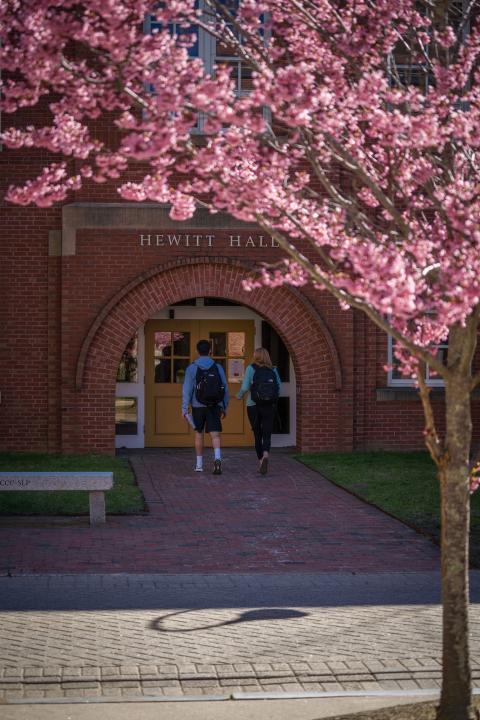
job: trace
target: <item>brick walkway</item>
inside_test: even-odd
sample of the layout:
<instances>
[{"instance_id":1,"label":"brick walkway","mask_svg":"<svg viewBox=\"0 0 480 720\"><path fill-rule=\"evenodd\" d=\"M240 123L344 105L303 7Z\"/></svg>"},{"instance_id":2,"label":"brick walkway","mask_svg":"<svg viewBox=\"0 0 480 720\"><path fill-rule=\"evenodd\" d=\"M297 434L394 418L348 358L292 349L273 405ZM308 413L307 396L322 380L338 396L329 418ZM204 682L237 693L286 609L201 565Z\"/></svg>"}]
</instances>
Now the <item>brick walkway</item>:
<instances>
[{"instance_id":1,"label":"brick walkway","mask_svg":"<svg viewBox=\"0 0 480 720\"><path fill-rule=\"evenodd\" d=\"M265 479L257 474L254 452L227 448L224 452L224 474L218 477L206 472L202 475L192 472L193 452L189 450L131 453L130 458L148 505L149 514L136 516L109 516L105 528L89 529L86 518L77 518L69 521L23 520L13 527L0 518L0 537L2 545L0 569L3 573L128 572L150 573L154 572L349 571L354 572L419 571L436 570L439 565L439 549L426 538L333 485L286 454L278 452L272 458L271 471Z\"/></svg>"}]
</instances>

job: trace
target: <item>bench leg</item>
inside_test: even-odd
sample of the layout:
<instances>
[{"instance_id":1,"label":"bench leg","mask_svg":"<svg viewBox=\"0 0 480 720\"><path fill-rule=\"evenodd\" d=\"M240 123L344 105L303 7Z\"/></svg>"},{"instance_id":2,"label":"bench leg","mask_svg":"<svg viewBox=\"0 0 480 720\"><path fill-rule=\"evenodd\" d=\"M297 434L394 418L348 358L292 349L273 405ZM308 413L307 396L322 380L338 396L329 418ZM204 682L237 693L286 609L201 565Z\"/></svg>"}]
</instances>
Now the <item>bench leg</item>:
<instances>
[{"instance_id":1,"label":"bench leg","mask_svg":"<svg viewBox=\"0 0 480 720\"><path fill-rule=\"evenodd\" d=\"M90 526L105 524L106 520L105 505L105 496L103 491L93 491L89 493Z\"/></svg>"}]
</instances>

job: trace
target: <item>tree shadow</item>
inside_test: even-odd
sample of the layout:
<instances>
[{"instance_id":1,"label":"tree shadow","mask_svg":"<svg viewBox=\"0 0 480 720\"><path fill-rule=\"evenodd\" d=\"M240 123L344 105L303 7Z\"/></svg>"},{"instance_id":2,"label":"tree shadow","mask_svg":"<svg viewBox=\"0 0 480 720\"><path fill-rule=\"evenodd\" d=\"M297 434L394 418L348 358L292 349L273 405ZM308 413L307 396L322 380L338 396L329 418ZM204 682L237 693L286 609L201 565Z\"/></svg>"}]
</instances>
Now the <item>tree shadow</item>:
<instances>
[{"instance_id":1,"label":"tree shadow","mask_svg":"<svg viewBox=\"0 0 480 720\"><path fill-rule=\"evenodd\" d=\"M307 617L309 613L297 610L277 608L259 608L261 609L250 610L242 612L234 619L213 624L188 628L173 629L162 626L172 618L192 612L199 611L190 609L167 614L150 622L149 627L160 632L169 633L183 633L200 631L247 622L297 619L303 617Z\"/></svg>"}]
</instances>

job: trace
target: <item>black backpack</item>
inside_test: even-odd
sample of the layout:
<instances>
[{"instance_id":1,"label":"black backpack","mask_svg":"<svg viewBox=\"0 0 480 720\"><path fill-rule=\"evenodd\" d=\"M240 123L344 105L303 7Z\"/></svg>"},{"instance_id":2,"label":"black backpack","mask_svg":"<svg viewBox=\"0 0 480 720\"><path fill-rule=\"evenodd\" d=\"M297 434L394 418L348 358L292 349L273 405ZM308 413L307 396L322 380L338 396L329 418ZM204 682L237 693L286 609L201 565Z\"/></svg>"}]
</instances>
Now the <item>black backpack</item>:
<instances>
[{"instance_id":1,"label":"black backpack","mask_svg":"<svg viewBox=\"0 0 480 720\"><path fill-rule=\"evenodd\" d=\"M215 406L223 401L225 394L225 386L222 381L217 364L213 363L209 368L205 369L197 367L195 386L195 396L198 402L209 407Z\"/></svg>"},{"instance_id":2,"label":"black backpack","mask_svg":"<svg viewBox=\"0 0 480 720\"><path fill-rule=\"evenodd\" d=\"M261 405L266 406L275 404L278 398L279 392L276 376L272 369L264 366L252 365L255 370L251 387L251 400L257 405Z\"/></svg>"}]
</instances>

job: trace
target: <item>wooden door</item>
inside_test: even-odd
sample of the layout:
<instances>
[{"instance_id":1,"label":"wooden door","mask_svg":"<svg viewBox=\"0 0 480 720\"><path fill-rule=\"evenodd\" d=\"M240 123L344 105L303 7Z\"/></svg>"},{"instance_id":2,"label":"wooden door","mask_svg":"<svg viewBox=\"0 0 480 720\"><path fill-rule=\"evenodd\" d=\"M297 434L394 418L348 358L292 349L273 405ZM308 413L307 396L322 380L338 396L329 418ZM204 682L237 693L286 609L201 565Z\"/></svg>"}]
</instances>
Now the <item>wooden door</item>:
<instances>
[{"instance_id":1,"label":"wooden door","mask_svg":"<svg viewBox=\"0 0 480 720\"><path fill-rule=\"evenodd\" d=\"M186 368L197 356L196 345L199 339L207 339L211 343L213 357L225 370L231 398L237 394L247 365L253 355L254 331L254 322L249 320L154 320L147 323L145 329L145 447L193 447L193 431L181 415L183 381ZM254 441L249 425L244 400L231 399L226 418L223 422L222 445L227 446L250 446ZM206 435L206 445L210 445L210 437Z\"/></svg>"}]
</instances>

